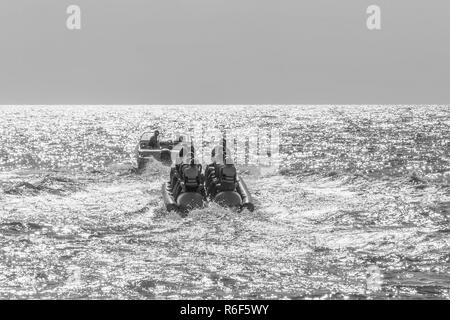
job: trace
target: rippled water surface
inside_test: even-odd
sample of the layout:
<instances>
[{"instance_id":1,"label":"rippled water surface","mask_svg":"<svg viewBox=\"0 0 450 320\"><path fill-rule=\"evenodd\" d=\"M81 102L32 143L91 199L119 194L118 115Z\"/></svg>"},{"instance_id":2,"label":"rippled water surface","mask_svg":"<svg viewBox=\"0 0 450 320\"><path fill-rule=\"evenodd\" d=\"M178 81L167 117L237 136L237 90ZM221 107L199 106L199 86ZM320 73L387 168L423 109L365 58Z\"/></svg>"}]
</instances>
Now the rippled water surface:
<instances>
[{"instance_id":1,"label":"rippled water surface","mask_svg":"<svg viewBox=\"0 0 450 320\"><path fill-rule=\"evenodd\" d=\"M175 106L167 107L121 106L0 106L0 298L134 298L193 298L287 298L352 299L381 298L450 298L450 106ZM155 161L142 175L135 172L134 147L141 132L156 125L168 132L192 126L194 121L205 121L214 126L280 128L282 165L276 174L239 168L254 197L257 209L253 212L236 212L213 205L193 212L186 218L164 211L160 192L161 184L167 179L168 169Z\"/></svg>"}]
</instances>

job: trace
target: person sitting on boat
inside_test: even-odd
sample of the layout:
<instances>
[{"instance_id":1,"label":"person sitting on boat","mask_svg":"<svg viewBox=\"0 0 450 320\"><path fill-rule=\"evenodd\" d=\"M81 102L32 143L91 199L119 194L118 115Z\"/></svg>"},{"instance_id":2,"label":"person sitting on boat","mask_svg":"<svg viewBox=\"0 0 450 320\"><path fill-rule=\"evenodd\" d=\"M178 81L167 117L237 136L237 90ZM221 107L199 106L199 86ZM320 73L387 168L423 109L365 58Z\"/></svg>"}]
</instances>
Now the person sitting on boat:
<instances>
[{"instance_id":1,"label":"person sitting on boat","mask_svg":"<svg viewBox=\"0 0 450 320\"><path fill-rule=\"evenodd\" d=\"M149 143L149 147L155 149L156 149L160 148L160 144L159 137L160 134L158 130L155 130L154 133L154 135L150 138Z\"/></svg>"},{"instance_id":2,"label":"person sitting on boat","mask_svg":"<svg viewBox=\"0 0 450 320\"><path fill-rule=\"evenodd\" d=\"M224 146L218 146L213 149L211 153L211 157L212 163L207 166L205 172L205 187L209 195L213 198L219 191L234 191L236 188L237 176L237 172L232 158L230 149L226 148L224 153Z\"/></svg>"},{"instance_id":3,"label":"person sitting on boat","mask_svg":"<svg viewBox=\"0 0 450 320\"><path fill-rule=\"evenodd\" d=\"M204 190L203 183L204 185L204 176L202 173L202 166L198 164L195 158L195 151L192 145L190 153L185 145L179 152L179 158L180 162L171 167L170 176L170 180L169 185L171 189L173 195L175 200L181 192L199 192L202 196L206 197Z\"/></svg>"},{"instance_id":4,"label":"person sitting on boat","mask_svg":"<svg viewBox=\"0 0 450 320\"><path fill-rule=\"evenodd\" d=\"M172 169L170 169L176 172L179 172L180 168L183 164L190 163L192 159L194 159L194 163L196 162L195 157L195 150L194 146L190 146L190 152L187 145L183 145L180 150L176 161ZM171 175L172 177L172 172Z\"/></svg>"}]
</instances>

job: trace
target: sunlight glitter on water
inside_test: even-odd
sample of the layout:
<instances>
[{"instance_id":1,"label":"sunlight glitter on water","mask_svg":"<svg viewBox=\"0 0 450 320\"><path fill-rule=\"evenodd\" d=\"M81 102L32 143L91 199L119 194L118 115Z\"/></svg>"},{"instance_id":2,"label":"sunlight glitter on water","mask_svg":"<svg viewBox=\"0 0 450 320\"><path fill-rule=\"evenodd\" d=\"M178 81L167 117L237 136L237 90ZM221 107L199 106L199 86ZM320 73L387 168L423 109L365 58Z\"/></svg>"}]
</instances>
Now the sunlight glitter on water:
<instances>
[{"instance_id":1,"label":"sunlight glitter on water","mask_svg":"<svg viewBox=\"0 0 450 320\"><path fill-rule=\"evenodd\" d=\"M294 298L449 298L450 283L449 270L450 155L449 108L444 106L191 106L152 107L140 106L31 106L7 107L0 106L0 298ZM141 133L156 126L167 134L190 125L193 120L208 122L214 127L229 123L241 129L251 121L254 125L279 128L282 136L281 145L282 166L277 174L239 167L255 199L257 211L237 213L214 205L192 212L186 219L164 210L160 192L161 184L168 178L168 168L154 162L143 175L135 174L134 148ZM367 281L367 271L375 265L382 274L381 290L372 290Z\"/></svg>"}]
</instances>

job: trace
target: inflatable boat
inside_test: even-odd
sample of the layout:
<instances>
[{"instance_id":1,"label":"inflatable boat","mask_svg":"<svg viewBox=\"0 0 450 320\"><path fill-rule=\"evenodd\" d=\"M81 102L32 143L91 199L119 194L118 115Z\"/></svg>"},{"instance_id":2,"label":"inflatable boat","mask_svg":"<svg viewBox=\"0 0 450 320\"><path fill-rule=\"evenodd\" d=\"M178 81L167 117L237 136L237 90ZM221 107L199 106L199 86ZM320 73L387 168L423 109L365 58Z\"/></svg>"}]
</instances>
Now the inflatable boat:
<instances>
[{"instance_id":1,"label":"inflatable boat","mask_svg":"<svg viewBox=\"0 0 450 320\"><path fill-rule=\"evenodd\" d=\"M214 201L223 206L230 207L246 208L251 211L253 211L254 207L251 195L243 179L238 175L237 170L230 155L231 154L227 147L224 139L224 144L221 146L217 146L212 150L211 155L212 163L205 168L205 192L209 201Z\"/></svg>"},{"instance_id":2,"label":"inflatable boat","mask_svg":"<svg viewBox=\"0 0 450 320\"><path fill-rule=\"evenodd\" d=\"M151 159L154 159L164 164L170 166L172 163L172 159L178 156L179 149L175 148L177 144L170 140L160 142L160 148L154 148L150 146L150 139L153 133L149 132L146 132L141 135L139 142L136 147L136 157L138 168L139 170L143 170Z\"/></svg>"},{"instance_id":3,"label":"inflatable boat","mask_svg":"<svg viewBox=\"0 0 450 320\"><path fill-rule=\"evenodd\" d=\"M170 181L162 185L162 191L164 202L168 211L179 211L184 213L190 210L203 207L206 197L204 190L204 177L202 173L202 166L195 163L193 146L191 146L191 152L187 155L183 155L184 151L188 149L184 147L180 149L178 154L178 158L175 165L171 167L170 176Z\"/></svg>"},{"instance_id":4,"label":"inflatable boat","mask_svg":"<svg viewBox=\"0 0 450 320\"><path fill-rule=\"evenodd\" d=\"M221 156L216 157L213 149L213 163L205 167L205 172L202 174L202 166L195 163L193 156L193 147L191 147L191 156L189 161L184 160L172 167L170 174L170 181L163 184L162 188L163 200L168 211L179 211L185 213L190 210L203 207L207 201L213 201L225 207L236 208L241 209L246 208L253 212L254 207L250 193L243 179L237 173L236 167L228 158L227 161L220 161Z\"/></svg>"}]
</instances>

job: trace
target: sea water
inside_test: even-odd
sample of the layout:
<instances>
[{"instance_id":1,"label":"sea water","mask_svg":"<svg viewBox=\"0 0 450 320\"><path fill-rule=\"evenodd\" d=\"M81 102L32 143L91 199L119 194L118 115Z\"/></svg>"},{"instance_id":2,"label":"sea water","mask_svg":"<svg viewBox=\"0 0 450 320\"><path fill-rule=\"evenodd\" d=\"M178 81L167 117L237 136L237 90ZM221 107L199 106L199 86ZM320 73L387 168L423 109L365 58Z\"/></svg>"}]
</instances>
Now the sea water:
<instances>
[{"instance_id":1,"label":"sea water","mask_svg":"<svg viewBox=\"0 0 450 320\"><path fill-rule=\"evenodd\" d=\"M160 299L197 298L297 299L450 298L450 107L441 106L0 106L0 298ZM158 162L152 162L143 174L136 174L134 150L141 133L157 127L168 133L190 127L198 121L219 127L242 129L249 126L280 129L280 167L275 171L251 170L243 165L238 167L254 198L256 210L237 212L212 204L183 218L164 209L160 189L170 170Z\"/></svg>"}]
</instances>

